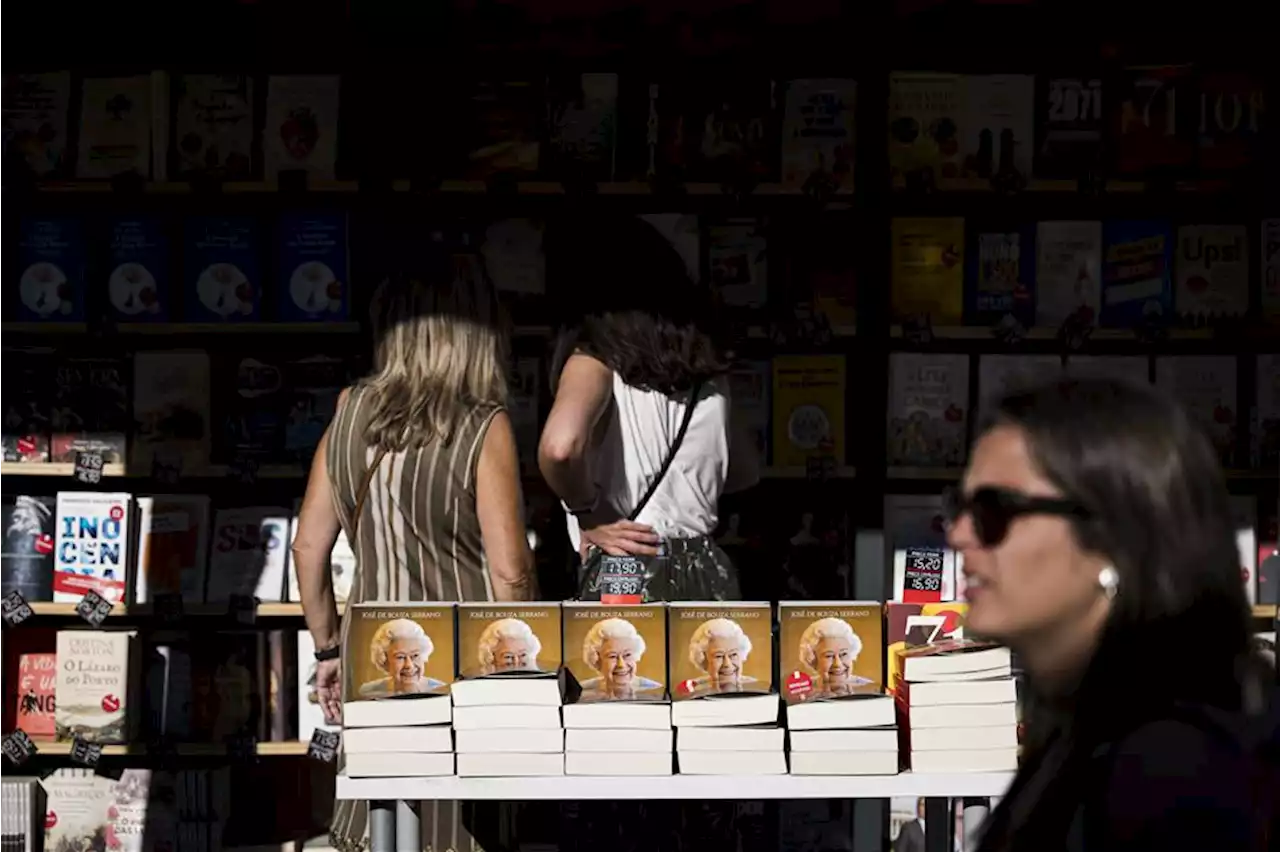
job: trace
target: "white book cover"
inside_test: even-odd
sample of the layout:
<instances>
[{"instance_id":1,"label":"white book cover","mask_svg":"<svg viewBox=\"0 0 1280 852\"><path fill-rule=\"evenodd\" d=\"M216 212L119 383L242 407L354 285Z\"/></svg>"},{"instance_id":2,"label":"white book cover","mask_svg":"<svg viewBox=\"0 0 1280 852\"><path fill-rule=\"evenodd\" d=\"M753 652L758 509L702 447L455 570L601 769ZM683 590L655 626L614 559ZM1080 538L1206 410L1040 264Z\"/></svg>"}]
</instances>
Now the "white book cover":
<instances>
[{"instance_id":1,"label":"white book cover","mask_svg":"<svg viewBox=\"0 0 1280 852\"><path fill-rule=\"evenodd\" d=\"M695 282L701 281L701 243L699 222L697 215L676 213L662 213L660 214L643 214L638 217L647 222L673 245L683 260L690 278Z\"/></svg>"},{"instance_id":2,"label":"white book cover","mask_svg":"<svg viewBox=\"0 0 1280 852\"><path fill-rule=\"evenodd\" d=\"M252 172L253 122L253 78L247 75L185 74L177 76L174 83L177 101L174 130L174 147L178 156L177 170L179 175L208 174L226 179L247 180Z\"/></svg>"},{"instance_id":3,"label":"white book cover","mask_svg":"<svg viewBox=\"0 0 1280 852\"><path fill-rule=\"evenodd\" d=\"M1254 468L1273 471L1280 469L1280 354L1258 355L1256 366L1256 390L1252 432L1253 440L1252 455Z\"/></svg>"},{"instance_id":4,"label":"white book cover","mask_svg":"<svg viewBox=\"0 0 1280 852\"><path fill-rule=\"evenodd\" d=\"M853 191L856 129L856 80L835 78L831 79L798 79L790 81L787 87L781 140L782 183L790 189L802 189L814 174L820 174L833 183L837 192Z\"/></svg>"},{"instance_id":5,"label":"white book cover","mask_svg":"<svg viewBox=\"0 0 1280 852\"><path fill-rule=\"evenodd\" d=\"M133 732L132 717L138 710L131 700L135 694L131 677L136 648L136 634L131 631L86 630L58 630L56 637L57 660L55 726L58 740L69 740L77 736L89 742L109 744L128 743Z\"/></svg>"},{"instance_id":6,"label":"white book cover","mask_svg":"<svg viewBox=\"0 0 1280 852\"><path fill-rule=\"evenodd\" d=\"M1064 366L1062 357L1055 355L1021 354L981 354L978 360L978 395L977 418L979 422L983 421L1003 396L1017 391L1032 389L1054 382L1063 376Z\"/></svg>"},{"instance_id":7,"label":"white book cover","mask_svg":"<svg viewBox=\"0 0 1280 852\"><path fill-rule=\"evenodd\" d=\"M343 603L348 599L356 569L356 559L345 531L340 529L329 556L329 566L335 602ZM300 603L301 597L294 560L290 556L287 572L287 600ZM290 526L289 542L291 553L293 544L297 536L302 500L295 500Z\"/></svg>"},{"instance_id":8,"label":"white book cover","mask_svg":"<svg viewBox=\"0 0 1280 852\"><path fill-rule=\"evenodd\" d=\"M288 533L290 510L284 507L252 506L219 509L215 516L207 585L207 599L210 603L227 601L234 595L253 596L264 602L279 602L283 598L288 557Z\"/></svg>"},{"instance_id":9,"label":"white book cover","mask_svg":"<svg viewBox=\"0 0 1280 852\"><path fill-rule=\"evenodd\" d=\"M1034 77L1030 75L973 75L963 77L964 112L961 122L961 152L964 177L988 178L1011 171L1025 178L1031 176L1034 145Z\"/></svg>"},{"instance_id":10,"label":"white book cover","mask_svg":"<svg viewBox=\"0 0 1280 852\"><path fill-rule=\"evenodd\" d=\"M1174 293L1176 313L1184 317L1195 318L1242 317L1249 309L1249 267L1248 232L1244 225L1185 225L1178 228L1178 246L1175 264L1176 283Z\"/></svg>"},{"instance_id":11,"label":"white book cover","mask_svg":"<svg viewBox=\"0 0 1280 852\"><path fill-rule=\"evenodd\" d=\"M335 75L275 75L268 78L263 137L264 171L269 179L276 179L281 171L301 170L318 180L334 180L337 155L337 142L340 78Z\"/></svg>"},{"instance_id":12,"label":"white book cover","mask_svg":"<svg viewBox=\"0 0 1280 852\"><path fill-rule=\"evenodd\" d=\"M1280 217L1263 220L1261 228L1261 299L1263 314L1271 323L1280 322Z\"/></svg>"},{"instance_id":13,"label":"white book cover","mask_svg":"<svg viewBox=\"0 0 1280 852\"><path fill-rule=\"evenodd\" d=\"M1081 308L1087 308L1096 322L1100 312L1101 298L1102 225L1100 221L1042 221L1037 224L1036 293L1036 326L1057 328Z\"/></svg>"},{"instance_id":14,"label":"white book cover","mask_svg":"<svg viewBox=\"0 0 1280 852\"><path fill-rule=\"evenodd\" d=\"M341 725L330 725L325 722L316 690L316 672L318 664L315 658L315 645L309 630L299 630L297 634L297 699L299 730L299 741L309 742L315 730L335 731L341 729Z\"/></svg>"},{"instance_id":15,"label":"white book cover","mask_svg":"<svg viewBox=\"0 0 1280 852\"><path fill-rule=\"evenodd\" d=\"M109 179L126 172L135 172L143 178L151 177L151 104L152 82L149 74L127 77L90 77L83 80L80 133L78 147L77 177L88 179Z\"/></svg>"},{"instance_id":16,"label":"white book cover","mask_svg":"<svg viewBox=\"0 0 1280 852\"><path fill-rule=\"evenodd\" d=\"M5 154L18 154L37 178L59 173L65 164L68 136L68 112L70 92L70 71L58 71L49 73L13 74L4 76L3 91L3 149Z\"/></svg>"},{"instance_id":17,"label":"white book cover","mask_svg":"<svg viewBox=\"0 0 1280 852\"><path fill-rule=\"evenodd\" d=\"M758 307L765 304L768 296L767 279L767 244L763 222L751 219L734 219L708 227L708 265L712 284L724 305L735 307Z\"/></svg>"},{"instance_id":18,"label":"white book cover","mask_svg":"<svg viewBox=\"0 0 1280 852\"><path fill-rule=\"evenodd\" d=\"M546 277L543 243L543 224L539 221L526 218L506 218L492 222L486 229L480 251L485 263L485 269L497 291L528 295L540 295L546 292Z\"/></svg>"},{"instance_id":19,"label":"white book cover","mask_svg":"<svg viewBox=\"0 0 1280 852\"><path fill-rule=\"evenodd\" d=\"M92 590L111 603L123 603L126 596L130 565L132 496L126 493L60 492L57 496L57 507L53 588L55 602L76 603Z\"/></svg>"},{"instance_id":20,"label":"white book cover","mask_svg":"<svg viewBox=\"0 0 1280 852\"><path fill-rule=\"evenodd\" d=\"M1164 356L1156 359L1155 378L1157 387L1170 394L1185 407L1192 418L1208 434L1222 463L1228 466L1233 462L1237 433L1237 364L1235 356Z\"/></svg>"},{"instance_id":21,"label":"white book cover","mask_svg":"<svg viewBox=\"0 0 1280 852\"><path fill-rule=\"evenodd\" d=\"M210 499L204 495L144 495L138 498L139 514L138 556L136 578L133 589L134 602L141 603L151 602L157 594L180 594L186 603L202 603L204 598L210 519Z\"/></svg>"},{"instance_id":22,"label":"white book cover","mask_svg":"<svg viewBox=\"0 0 1280 852\"><path fill-rule=\"evenodd\" d=\"M969 360L968 355L896 352L891 354L889 366L890 396L888 415L888 461L890 465L923 468L962 467L966 454L969 395Z\"/></svg>"}]
</instances>

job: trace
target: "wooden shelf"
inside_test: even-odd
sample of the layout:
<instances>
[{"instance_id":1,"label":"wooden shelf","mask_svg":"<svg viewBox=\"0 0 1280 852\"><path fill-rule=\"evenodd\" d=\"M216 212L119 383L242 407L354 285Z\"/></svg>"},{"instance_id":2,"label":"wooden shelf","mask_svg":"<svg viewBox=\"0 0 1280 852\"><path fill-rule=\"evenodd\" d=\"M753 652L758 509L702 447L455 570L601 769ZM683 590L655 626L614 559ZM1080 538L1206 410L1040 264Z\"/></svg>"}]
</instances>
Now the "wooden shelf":
<instances>
[{"instance_id":1,"label":"wooden shelf","mask_svg":"<svg viewBox=\"0 0 1280 852\"><path fill-rule=\"evenodd\" d=\"M1031 178L1022 189L1006 193L1015 196L1021 194L1080 194L1080 181L1072 179L1057 179ZM997 189L989 178L944 178L937 181L936 189L940 193L984 193L997 194L1005 191ZM1170 188L1178 194L1201 195L1221 194L1231 189L1231 184L1225 181L1192 180L1175 182ZM1150 192L1157 193L1162 191L1159 186L1143 181L1106 179L1102 186L1102 193L1128 195ZM892 184L895 192L907 192L905 178L897 177Z\"/></svg>"},{"instance_id":2,"label":"wooden shelf","mask_svg":"<svg viewBox=\"0 0 1280 852\"><path fill-rule=\"evenodd\" d=\"M0 462L0 475L9 476L25 476L58 477L72 478L74 471L74 463L22 462ZM124 464L105 464L102 471L103 477L122 477L126 475Z\"/></svg>"},{"instance_id":3,"label":"wooden shelf","mask_svg":"<svg viewBox=\"0 0 1280 852\"><path fill-rule=\"evenodd\" d=\"M1277 613L1277 605L1259 604L1252 605L1252 614L1255 619L1263 619L1274 620Z\"/></svg>"},{"instance_id":4,"label":"wooden shelf","mask_svg":"<svg viewBox=\"0 0 1280 852\"><path fill-rule=\"evenodd\" d=\"M257 744L256 751L259 756L302 756L307 754L309 742L261 742ZM217 743L185 743L174 746L178 756L219 756L227 753L226 745ZM33 739L37 749L37 755L56 756L70 756L71 742ZM104 745L102 751L103 756L113 757L146 755L148 751L146 744L128 744L124 745Z\"/></svg>"},{"instance_id":5,"label":"wooden shelf","mask_svg":"<svg viewBox=\"0 0 1280 852\"><path fill-rule=\"evenodd\" d=\"M807 468L800 466L787 466L779 467L771 466L760 469L761 479L809 479ZM856 477L856 467L846 465L838 467L827 479L852 479Z\"/></svg>"},{"instance_id":6,"label":"wooden shelf","mask_svg":"<svg viewBox=\"0 0 1280 852\"><path fill-rule=\"evenodd\" d=\"M302 618L302 604L295 602L267 602L258 604L256 611L257 617L272 618ZM76 617L76 603L50 602L28 602L36 616L55 617ZM228 604L206 603L184 605L184 616L217 617L229 615ZM153 604L116 604L110 613L110 617L149 617L155 615ZM345 605L339 602L338 610L341 615Z\"/></svg>"},{"instance_id":7,"label":"wooden shelf","mask_svg":"<svg viewBox=\"0 0 1280 852\"><path fill-rule=\"evenodd\" d=\"M0 464L0 475L10 476L73 477L74 468L73 463L38 463L4 462ZM264 465L254 475L259 479L301 479L307 476L307 468L297 465ZM179 479L215 479L228 477L232 469L226 465L211 465L204 468L180 471ZM150 473L139 471L128 471L123 464L104 464L103 476L114 478L150 478Z\"/></svg>"}]
</instances>

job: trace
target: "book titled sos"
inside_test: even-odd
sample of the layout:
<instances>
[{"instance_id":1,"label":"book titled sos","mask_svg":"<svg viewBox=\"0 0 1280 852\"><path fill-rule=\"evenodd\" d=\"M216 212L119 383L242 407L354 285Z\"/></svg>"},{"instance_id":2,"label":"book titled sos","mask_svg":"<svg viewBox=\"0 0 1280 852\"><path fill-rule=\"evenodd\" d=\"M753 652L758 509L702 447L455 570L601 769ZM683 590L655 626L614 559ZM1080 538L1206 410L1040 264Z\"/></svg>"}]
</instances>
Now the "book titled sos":
<instances>
[{"instance_id":1,"label":"book titled sos","mask_svg":"<svg viewBox=\"0 0 1280 852\"><path fill-rule=\"evenodd\" d=\"M58 494L53 592L55 602L76 603L91 590L113 604L124 600L130 555L132 495L122 493L64 492Z\"/></svg>"}]
</instances>

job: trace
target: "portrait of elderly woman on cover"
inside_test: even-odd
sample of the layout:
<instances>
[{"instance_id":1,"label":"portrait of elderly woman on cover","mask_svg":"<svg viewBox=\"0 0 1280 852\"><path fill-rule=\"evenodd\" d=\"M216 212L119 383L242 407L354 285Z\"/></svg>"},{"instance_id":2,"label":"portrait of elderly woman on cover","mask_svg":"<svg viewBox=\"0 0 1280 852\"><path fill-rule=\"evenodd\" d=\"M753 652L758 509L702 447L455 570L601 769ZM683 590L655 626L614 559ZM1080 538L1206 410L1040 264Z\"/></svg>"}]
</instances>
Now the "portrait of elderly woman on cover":
<instances>
[{"instance_id":1,"label":"portrait of elderly woman on cover","mask_svg":"<svg viewBox=\"0 0 1280 852\"><path fill-rule=\"evenodd\" d=\"M370 640L370 657L373 665L386 676L363 684L359 687L359 695L364 698L377 698L398 695L432 692L444 686L443 682L425 675L424 667L434 650L434 644L421 625L409 619L399 618L383 623Z\"/></svg>"},{"instance_id":2,"label":"portrait of elderly woman on cover","mask_svg":"<svg viewBox=\"0 0 1280 852\"><path fill-rule=\"evenodd\" d=\"M744 684L754 683L756 679L741 673L753 645L745 632L736 622L726 618L716 618L703 622L694 632L689 643L688 656L693 665L705 673L694 680L691 692L696 695L702 693L730 693L740 691Z\"/></svg>"},{"instance_id":3,"label":"portrait of elderly woman on cover","mask_svg":"<svg viewBox=\"0 0 1280 852\"><path fill-rule=\"evenodd\" d=\"M523 620L516 618L504 618L488 624L477 641L477 655L481 673L485 675L513 671L538 671L538 657L542 648L540 641L530 626Z\"/></svg>"},{"instance_id":4,"label":"portrait of elderly woman on cover","mask_svg":"<svg viewBox=\"0 0 1280 852\"><path fill-rule=\"evenodd\" d=\"M826 617L810 623L800 638L798 645L798 657L802 668L814 675L812 698L851 694L859 688L873 684L873 680L853 674L853 667L864 645L848 622L837 617Z\"/></svg>"},{"instance_id":5,"label":"portrait of elderly woman on cover","mask_svg":"<svg viewBox=\"0 0 1280 852\"><path fill-rule=\"evenodd\" d=\"M637 674L637 667L646 650L645 640L630 621L614 617L595 622L584 639L582 659L591 668L599 673L581 683L582 693L580 700L622 700L634 698L638 692L660 689L663 684ZM662 697L660 692L654 697Z\"/></svg>"}]
</instances>

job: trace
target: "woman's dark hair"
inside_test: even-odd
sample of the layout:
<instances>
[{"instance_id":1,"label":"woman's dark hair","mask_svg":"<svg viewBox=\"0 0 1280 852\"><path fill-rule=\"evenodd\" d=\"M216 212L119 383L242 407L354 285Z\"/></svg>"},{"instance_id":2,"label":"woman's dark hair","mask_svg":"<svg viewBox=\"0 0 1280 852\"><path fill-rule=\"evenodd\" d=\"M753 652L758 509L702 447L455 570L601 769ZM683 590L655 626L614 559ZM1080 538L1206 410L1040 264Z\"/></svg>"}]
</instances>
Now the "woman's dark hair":
<instances>
[{"instance_id":1,"label":"woman's dark hair","mask_svg":"<svg viewBox=\"0 0 1280 852\"><path fill-rule=\"evenodd\" d=\"M705 286L694 283L678 251L651 224L633 216L565 220L548 226L545 245L549 286L562 306L564 320L557 338L551 369L554 383L568 357L577 350L596 358L618 374L627 385L673 395L725 372L729 365L718 342L711 299Z\"/></svg>"},{"instance_id":2,"label":"woman's dark hair","mask_svg":"<svg viewBox=\"0 0 1280 852\"><path fill-rule=\"evenodd\" d=\"M987 838L1004 840L982 848L1003 848L1016 837L1016 848L1037 848L1036 842L1062 841L1077 803L1082 773L1093 751L1181 704L1241 711L1251 644L1250 615L1242 586L1234 520L1222 470L1212 445L1182 407L1155 390L1110 380L1067 381L1007 396L981 430L1010 424L1023 432L1036 467L1068 497L1087 508L1090 517L1073 522L1080 546L1107 557L1121 578L1103 634L1089 666L1071 688L1047 695L1033 679L1028 683L1033 699L1024 758L1024 796L1014 789L992 816ZM1075 794L1054 795L1051 789Z\"/></svg>"}]
</instances>

